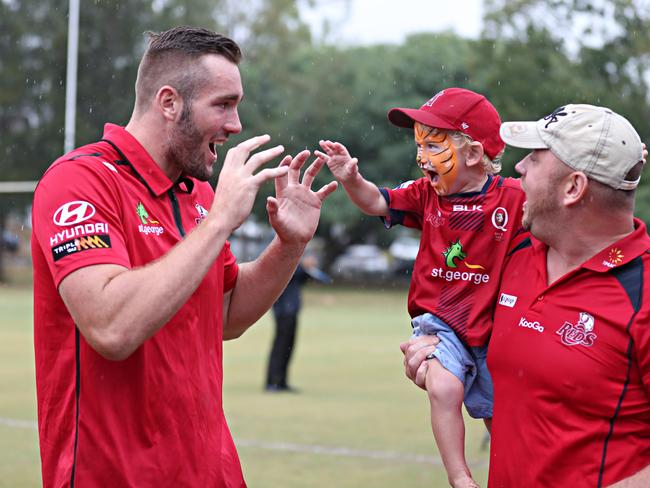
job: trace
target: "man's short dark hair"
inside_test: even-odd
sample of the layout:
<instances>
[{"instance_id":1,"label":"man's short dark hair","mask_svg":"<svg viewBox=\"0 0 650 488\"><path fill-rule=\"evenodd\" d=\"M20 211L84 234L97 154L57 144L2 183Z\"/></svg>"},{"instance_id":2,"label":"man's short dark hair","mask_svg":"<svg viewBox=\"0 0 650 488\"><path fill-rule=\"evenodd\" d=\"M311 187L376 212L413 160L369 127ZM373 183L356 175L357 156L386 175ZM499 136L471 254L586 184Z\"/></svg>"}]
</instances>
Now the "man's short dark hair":
<instances>
[{"instance_id":1,"label":"man's short dark hair","mask_svg":"<svg viewBox=\"0 0 650 488\"><path fill-rule=\"evenodd\" d=\"M633 212L635 204L636 189L629 190L615 189L608 185L590 179L590 186L592 189L592 193L603 208L611 208L618 209L623 208ZM634 166L630 170L625 177L625 181L635 181L640 177L644 167L644 162L640 161Z\"/></svg>"},{"instance_id":2,"label":"man's short dark hair","mask_svg":"<svg viewBox=\"0 0 650 488\"><path fill-rule=\"evenodd\" d=\"M227 37L203 28L184 26L179 26L160 33L150 32L145 33L149 39L149 45L143 56L139 66L136 84L136 111L145 110L161 86L168 85L173 86L187 103L191 101L194 95L202 85L205 78L200 64L196 62L201 56L208 54L214 54L222 56L236 65L241 61L241 51L236 42Z\"/></svg>"}]
</instances>

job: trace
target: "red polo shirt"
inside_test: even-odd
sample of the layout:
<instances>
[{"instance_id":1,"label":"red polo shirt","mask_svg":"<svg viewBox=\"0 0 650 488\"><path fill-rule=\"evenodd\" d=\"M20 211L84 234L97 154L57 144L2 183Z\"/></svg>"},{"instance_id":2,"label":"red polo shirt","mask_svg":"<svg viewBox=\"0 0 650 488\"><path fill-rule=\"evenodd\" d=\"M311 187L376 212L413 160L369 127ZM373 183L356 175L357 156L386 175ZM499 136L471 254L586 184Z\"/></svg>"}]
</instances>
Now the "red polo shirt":
<instances>
[{"instance_id":1,"label":"red polo shirt","mask_svg":"<svg viewBox=\"0 0 650 488\"><path fill-rule=\"evenodd\" d=\"M490 337L493 310L503 263L510 243L520 229L524 196L518 180L491 175L481 191L438 197L426 177L406 183L394 190L382 189L390 209L390 216L384 220L388 226L398 224L421 230L420 246L413 270L408 299L408 310L411 318L428 312L437 316L450 326L467 346L484 346Z\"/></svg>"},{"instance_id":2,"label":"red polo shirt","mask_svg":"<svg viewBox=\"0 0 650 488\"><path fill-rule=\"evenodd\" d=\"M222 296L235 285L238 267L227 243L191 298L164 327L124 361L108 361L95 352L79 333L56 288L68 274L86 265L115 264L130 268L141 267L164 255L204 218L215 194L209 184L188 177L172 183L133 136L118 126L106 124L103 141L79 148L54 162L37 185L33 204L34 326L39 432L44 487L77 486L135 486L245 487L236 451L224 417L222 405Z\"/></svg>"},{"instance_id":3,"label":"red polo shirt","mask_svg":"<svg viewBox=\"0 0 650 488\"><path fill-rule=\"evenodd\" d=\"M650 464L650 239L642 222L635 219L636 231L599 253L549 286L547 282L546 261L547 247L533 238L532 245L514 251L505 267L494 322L494 328L489 348L488 364L494 383L494 409L489 484L491 488L568 486L573 487L607 486L632 475Z\"/></svg>"}]
</instances>

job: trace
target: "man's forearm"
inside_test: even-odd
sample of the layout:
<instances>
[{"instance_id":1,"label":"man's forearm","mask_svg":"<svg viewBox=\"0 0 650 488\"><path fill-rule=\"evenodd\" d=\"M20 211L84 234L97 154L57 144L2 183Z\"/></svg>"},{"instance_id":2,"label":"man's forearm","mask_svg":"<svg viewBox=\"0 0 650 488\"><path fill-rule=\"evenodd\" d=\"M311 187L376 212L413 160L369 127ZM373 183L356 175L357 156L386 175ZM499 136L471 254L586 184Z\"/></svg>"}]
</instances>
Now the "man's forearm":
<instances>
[{"instance_id":1,"label":"man's forearm","mask_svg":"<svg viewBox=\"0 0 650 488\"><path fill-rule=\"evenodd\" d=\"M82 268L72 273L62 281L60 288L61 295L72 316L85 338L97 352L109 359L124 359L165 324L175 314L194 292L219 253L230 231L221 227L216 218L201 224L167 254L146 266L129 270L115 266L93 266Z\"/></svg>"},{"instance_id":2,"label":"man's forearm","mask_svg":"<svg viewBox=\"0 0 650 488\"><path fill-rule=\"evenodd\" d=\"M258 259L250 263L244 263L240 265L239 272L236 285L232 292L224 321L224 340L237 338L265 314L283 291L291 278L297 266L304 251L306 244L294 243L285 243L276 237Z\"/></svg>"}]
</instances>

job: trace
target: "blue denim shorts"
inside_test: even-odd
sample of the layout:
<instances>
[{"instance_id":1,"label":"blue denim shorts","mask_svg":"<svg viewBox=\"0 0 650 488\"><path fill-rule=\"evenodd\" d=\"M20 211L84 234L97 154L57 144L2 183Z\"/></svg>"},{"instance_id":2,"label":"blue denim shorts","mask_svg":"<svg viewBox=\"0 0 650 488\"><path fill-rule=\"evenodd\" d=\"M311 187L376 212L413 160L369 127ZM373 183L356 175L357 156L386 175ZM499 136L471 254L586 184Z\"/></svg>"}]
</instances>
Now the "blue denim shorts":
<instances>
[{"instance_id":1,"label":"blue denim shorts","mask_svg":"<svg viewBox=\"0 0 650 488\"><path fill-rule=\"evenodd\" d=\"M464 404L470 416L474 418L491 418L493 413L493 383L486 364L487 354L487 346L479 347L466 347L449 326L437 317L429 313L425 313L412 319L413 337L428 335L437 335L440 341L435 350L434 355L444 367L458 378L464 386Z\"/></svg>"}]
</instances>

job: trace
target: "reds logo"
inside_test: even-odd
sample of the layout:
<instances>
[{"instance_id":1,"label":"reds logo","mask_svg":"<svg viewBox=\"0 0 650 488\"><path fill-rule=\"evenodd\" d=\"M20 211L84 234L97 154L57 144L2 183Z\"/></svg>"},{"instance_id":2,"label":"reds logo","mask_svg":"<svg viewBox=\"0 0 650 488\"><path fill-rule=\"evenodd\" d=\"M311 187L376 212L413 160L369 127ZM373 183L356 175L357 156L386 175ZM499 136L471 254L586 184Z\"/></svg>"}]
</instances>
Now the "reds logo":
<instances>
[{"instance_id":1,"label":"reds logo","mask_svg":"<svg viewBox=\"0 0 650 488\"><path fill-rule=\"evenodd\" d=\"M446 220L441 211L438 209L435 215L430 213L425 215L425 222L427 222L431 224L435 227L439 227L445 224Z\"/></svg>"},{"instance_id":2,"label":"reds logo","mask_svg":"<svg viewBox=\"0 0 650 488\"><path fill-rule=\"evenodd\" d=\"M194 220L197 225L201 223L208 215L208 211L202 206L198 203L195 204L195 209L196 209L199 216L199 217Z\"/></svg>"},{"instance_id":3,"label":"reds logo","mask_svg":"<svg viewBox=\"0 0 650 488\"><path fill-rule=\"evenodd\" d=\"M593 331L595 322L594 317L587 313L581 311L578 322L575 326L569 322L565 322L556 332L556 334L560 335L562 343L568 346L582 345L590 348L598 337Z\"/></svg>"}]
</instances>

